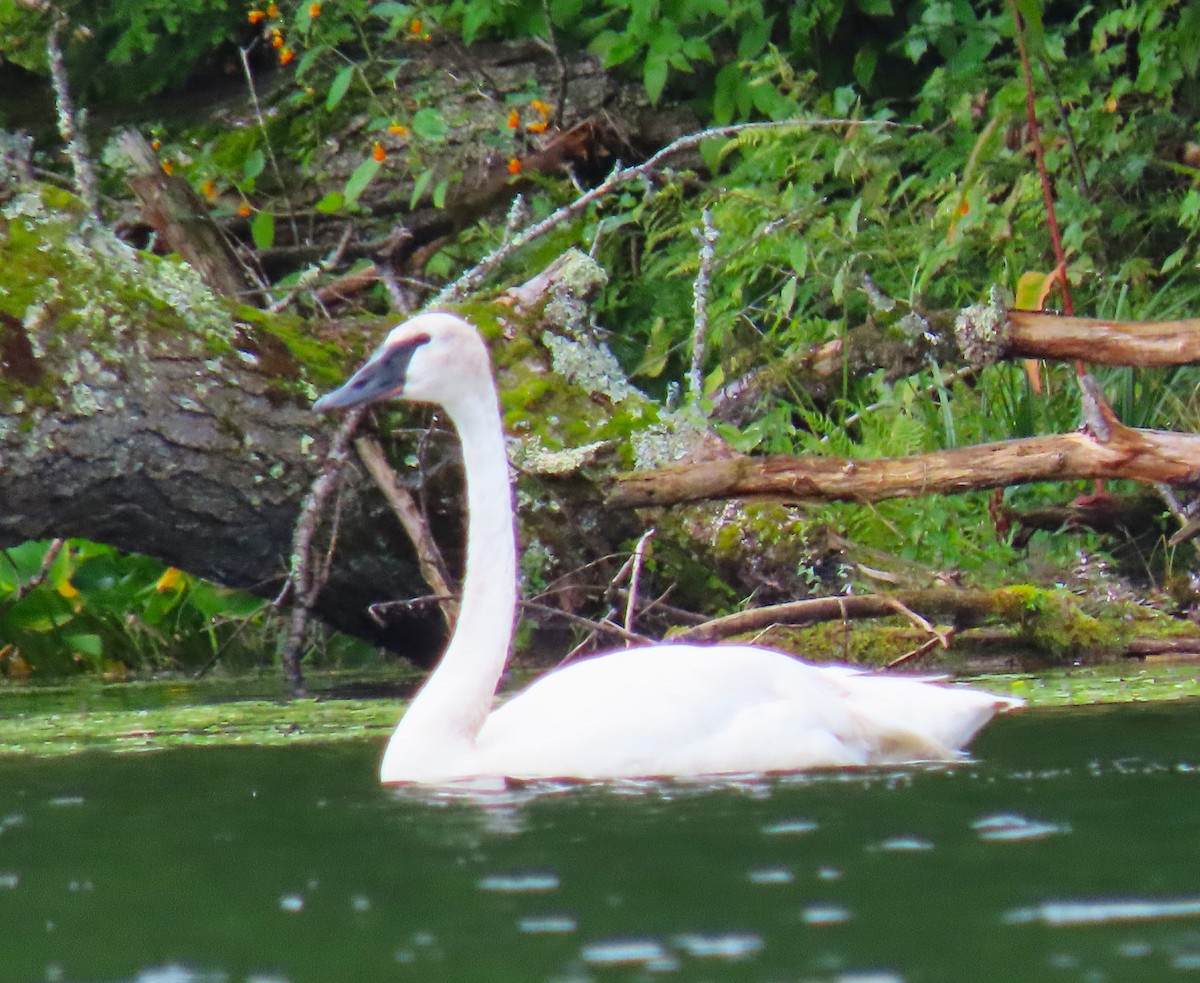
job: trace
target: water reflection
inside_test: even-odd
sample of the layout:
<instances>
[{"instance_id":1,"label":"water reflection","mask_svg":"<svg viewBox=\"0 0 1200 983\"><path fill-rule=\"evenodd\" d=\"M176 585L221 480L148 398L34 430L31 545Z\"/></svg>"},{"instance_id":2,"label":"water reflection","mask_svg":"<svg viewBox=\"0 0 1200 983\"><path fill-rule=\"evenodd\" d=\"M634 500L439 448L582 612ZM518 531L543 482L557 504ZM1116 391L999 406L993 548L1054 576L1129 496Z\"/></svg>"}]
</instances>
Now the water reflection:
<instances>
[{"instance_id":1,"label":"water reflection","mask_svg":"<svg viewBox=\"0 0 1200 983\"><path fill-rule=\"evenodd\" d=\"M0 983L302 983L341 980L499 981L770 980L840 981L1165 979L1200 968L1200 843L1193 833L1200 806L1200 705L1012 716L984 733L974 762L948 767L739 778L715 783L536 784L511 788L432 793L380 789L373 781L378 749L365 746L171 752L147 756L0 760Z\"/></svg>"}]
</instances>

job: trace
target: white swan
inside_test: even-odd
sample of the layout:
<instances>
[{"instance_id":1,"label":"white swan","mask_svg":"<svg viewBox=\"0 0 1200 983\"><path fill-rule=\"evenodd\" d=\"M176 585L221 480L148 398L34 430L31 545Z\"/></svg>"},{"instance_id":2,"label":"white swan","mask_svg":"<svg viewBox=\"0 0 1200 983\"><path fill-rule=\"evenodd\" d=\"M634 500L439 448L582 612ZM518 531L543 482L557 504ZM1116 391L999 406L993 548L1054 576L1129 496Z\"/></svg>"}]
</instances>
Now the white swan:
<instances>
[{"instance_id":1,"label":"white swan","mask_svg":"<svg viewBox=\"0 0 1200 983\"><path fill-rule=\"evenodd\" d=\"M372 356L343 386L316 402L316 412L394 397L442 405L457 429L462 445L467 488L467 559L459 621L443 658L411 704L389 741L381 766L382 782L438 784L483 777L608 779L625 777L690 776L953 759L993 714L1021 702L974 689L868 674L846 667L809 665L781 652L741 645L662 644L623 650L573 663L546 675L493 711L493 697L510 649L516 594L515 536L508 463L496 391L485 344L471 324L449 313L424 313L396 326Z\"/></svg>"}]
</instances>

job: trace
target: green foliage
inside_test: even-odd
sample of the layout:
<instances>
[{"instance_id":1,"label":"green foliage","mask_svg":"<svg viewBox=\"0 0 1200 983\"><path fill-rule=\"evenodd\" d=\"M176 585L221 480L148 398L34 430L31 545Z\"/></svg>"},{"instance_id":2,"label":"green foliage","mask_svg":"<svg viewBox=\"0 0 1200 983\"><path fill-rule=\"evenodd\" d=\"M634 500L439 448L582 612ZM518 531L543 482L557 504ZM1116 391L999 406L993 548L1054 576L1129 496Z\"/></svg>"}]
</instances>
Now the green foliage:
<instances>
[{"instance_id":1,"label":"green foliage","mask_svg":"<svg viewBox=\"0 0 1200 983\"><path fill-rule=\"evenodd\" d=\"M95 0L68 0L50 5L22 3L17 0L0 0L0 56L31 70L46 72L45 37L53 16L64 13L68 19L62 38L68 67L76 94L85 103L98 98L132 101L142 100L188 81L205 62L211 63L220 47L246 34L245 10L241 0L122 0L121 4Z\"/></svg>"},{"instance_id":2,"label":"green foliage","mask_svg":"<svg viewBox=\"0 0 1200 983\"><path fill-rule=\"evenodd\" d=\"M200 668L218 660L244 665L261 663L263 651L271 649L264 601L239 592L220 588L145 557L125 555L106 545L71 539L42 575L49 544L35 541L0 552L0 668L12 677L35 673L44 678L82 669L122 678L132 669Z\"/></svg>"}]
</instances>

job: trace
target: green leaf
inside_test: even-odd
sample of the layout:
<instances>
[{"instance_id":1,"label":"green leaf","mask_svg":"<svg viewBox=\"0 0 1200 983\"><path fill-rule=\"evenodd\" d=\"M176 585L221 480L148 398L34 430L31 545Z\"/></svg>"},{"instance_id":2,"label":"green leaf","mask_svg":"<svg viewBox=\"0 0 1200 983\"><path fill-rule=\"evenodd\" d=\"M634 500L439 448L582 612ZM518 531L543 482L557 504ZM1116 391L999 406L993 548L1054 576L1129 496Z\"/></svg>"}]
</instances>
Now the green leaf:
<instances>
[{"instance_id":1,"label":"green leaf","mask_svg":"<svg viewBox=\"0 0 1200 983\"><path fill-rule=\"evenodd\" d=\"M408 4L393 2L383 2L375 4L369 9L368 13L372 15L388 19L399 18L407 18L411 16L413 8Z\"/></svg>"},{"instance_id":2,"label":"green leaf","mask_svg":"<svg viewBox=\"0 0 1200 983\"><path fill-rule=\"evenodd\" d=\"M748 26L743 30L739 39L737 53L739 60L748 60L756 57L766 48L774 22L774 17L765 17L751 20Z\"/></svg>"},{"instance_id":3,"label":"green leaf","mask_svg":"<svg viewBox=\"0 0 1200 983\"><path fill-rule=\"evenodd\" d=\"M435 187L432 194L432 202L434 207L438 209L444 208L449 183L448 179L442 179Z\"/></svg>"},{"instance_id":4,"label":"green leaf","mask_svg":"<svg viewBox=\"0 0 1200 983\"><path fill-rule=\"evenodd\" d=\"M63 640L68 648L73 651L87 656L98 657L102 655L102 638L98 635L89 633L64 636Z\"/></svg>"},{"instance_id":5,"label":"green leaf","mask_svg":"<svg viewBox=\"0 0 1200 983\"><path fill-rule=\"evenodd\" d=\"M267 211L258 211L251 223L250 230L252 239L257 249L264 250L271 248L274 244L275 238L275 220L273 214Z\"/></svg>"},{"instance_id":6,"label":"green leaf","mask_svg":"<svg viewBox=\"0 0 1200 983\"><path fill-rule=\"evenodd\" d=\"M348 179L343 193L345 203L354 203L380 170L381 162L371 157L367 157L354 171Z\"/></svg>"},{"instance_id":7,"label":"green leaf","mask_svg":"<svg viewBox=\"0 0 1200 983\"><path fill-rule=\"evenodd\" d=\"M352 64L342 67L335 76L331 84L325 100L325 110L331 110L339 104L347 92L353 79L355 66Z\"/></svg>"},{"instance_id":8,"label":"green leaf","mask_svg":"<svg viewBox=\"0 0 1200 983\"><path fill-rule=\"evenodd\" d=\"M410 125L412 132L423 139L439 141L443 139L448 132L448 127L440 112L427 106L416 112L412 118Z\"/></svg>"},{"instance_id":9,"label":"green leaf","mask_svg":"<svg viewBox=\"0 0 1200 983\"><path fill-rule=\"evenodd\" d=\"M262 173L265 165L265 158L261 149L253 149L246 157L243 163L243 177L247 180L252 180Z\"/></svg>"},{"instance_id":10,"label":"green leaf","mask_svg":"<svg viewBox=\"0 0 1200 983\"><path fill-rule=\"evenodd\" d=\"M345 203L345 197L341 192L335 191L327 194L319 201L314 206L315 210L324 214L330 214L335 213L341 209Z\"/></svg>"},{"instance_id":11,"label":"green leaf","mask_svg":"<svg viewBox=\"0 0 1200 983\"><path fill-rule=\"evenodd\" d=\"M664 56L655 54L647 57L643 75L643 84L649 100L652 105L657 104L662 94L668 74L668 61Z\"/></svg>"},{"instance_id":12,"label":"green leaf","mask_svg":"<svg viewBox=\"0 0 1200 983\"><path fill-rule=\"evenodd\" d=\"M410 208L415 208L425 191L428 187L434 175L433 171L428 169L419 175L415 182L410 202Z\"/></svg>"}]
</instances>

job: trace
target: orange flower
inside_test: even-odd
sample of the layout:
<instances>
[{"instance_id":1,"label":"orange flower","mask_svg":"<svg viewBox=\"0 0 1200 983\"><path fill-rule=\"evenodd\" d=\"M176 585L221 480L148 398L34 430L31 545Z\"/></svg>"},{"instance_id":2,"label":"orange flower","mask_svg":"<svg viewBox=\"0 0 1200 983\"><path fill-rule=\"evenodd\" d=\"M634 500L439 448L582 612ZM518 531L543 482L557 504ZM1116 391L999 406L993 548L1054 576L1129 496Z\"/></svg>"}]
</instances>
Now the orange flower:
<instances>
[{"instance_id":1,"label":"orange flower","mask_svg":"<svg viewBox=\"0 0 1200 983\"><path fill-rule=\"evenodd\" d=\"M417 35L421 35L423 27L422 23L420 19L415 19L410 22L409 29L410 34Z\"/></svg>"},{"instance_id":2,"label":"orange flower","mask_svg":"<svg viewBox=\"0 0 1200 983\"><path fill-rule=\"evenodd\" d=\"M211 201L217 197L217 191L214 181L210 178L203 183L201 190L205 197Z\"/></svg>"},{"instance_id":3,"label":"orange flower","mask_svg":"<svg viewBox=\"0 0 1200 983\"><path fill-rule=\"evenodd\" d=\"M529 105L544 119L548 119L552 112L552 107L546 103L539 99L535 99Z\"/></svg>"},{"instance_id":4,"label":"orange flower","mask_svg":"<svg viewBox=\"0 0 1200 983\"><path fill-rule=\"evenodd\" d=\"M311 3L308 9L310 19L316 18L320 15L322 7L322 3Z\"/></svg>"},{"instance_id":5,"label":"orange flower","mask_svg":"<svg viewBox=\"0 0 1200 983\"><path fill-rule=\"evenodd\" d=\"M388 132L394 135L401 136L406 136L409 132L407 127L401 124L393 123L388 128Z\"/></svg>"},{"instance_id":6,"label":"orange flower","mask_svg":"<svg viewBox=\"0 0 1200 983\"><path fill-rule=\"evenodd\" d=\"M372 151L372 158L380 163L386 159L387 153L381 142L375 141Z\"/></svg>"},{"instance_id":7,"label":"orange flower","mask_svg":"<svg viewBox=\"0 0 1200 983\"><path fill-rule=\"evenodd\" d=\"M162 170L168 175L172 175L175 164L169 159L163 161L161 164Z\"/></svg>"},{"instance_id":8,"label":"orange flower","mask_svg":"<svg viewBox=\"0 0 1200 983\"><path fill-rule=\"evenodd\" d=\"M237 212L238 216L243 217L248 217L251 213L251 208L248 203L243 203L239 208Z\"/></svg>"},{"instance_id":9,"label":"orange flower","mask_svg":"<svg viewBox=\"0 0 1200 983\"><path fill-rule=\"evenodd\" d=\"M280 13L279 8L276 3L272 2L267 6L267 15L273 19L278 17Z\"/></svg>"},{"instance_id":10,"label":"orange flower","mask_svg":"<svg viewBox=\"0 0 1200 983\"><path fill-rule=\"evenodd\" d=\"M284 40L281 33L276 32L272 38L272 46L277 49L284 47Z\"/></svg>"},{"instance_id":11,"label":"orange flower","mask_svg":"<svg viewBox=\"0 0 1200 983\"><path fill-rule=\"evenodd\" d=\"M282 65L286 65L295 57L295 53L293 49L285 47L280 50L279 57L279 63Z\"/></svg>"},{"instance_id":12,"label":"orange flower","mask_svg":"<svg viewBox=\"0 0 1200 983\"><path fill-rule=\"evenodd\" d=\"M513 129L517 129L520 124L519 112L514 108L508 113L507 124L508 128Z\"/></svg>"},{"instance_id":13,"label":"orange flower","mask_svg":"<svg viewBox=\"0 0 1200 983\"><path fill-rule=\"evenodd\" d=\"M543 119L526 125L526 130L533 133L542 133L546 131L549 125L547 120Z\"/></svg>"},{"instance_id":14,"label":"orange flower","mask_svg":"<svg viewBox=\"0 0 1200 983\"><path fill-rule=\"evenodd\" d=\"M521 170L521 163L519 159L514 157L509 160L507 167L508 173L513 175L518 174Z\"/></svg>"},{"instance_id":15,"label":"orange flower","mask_svg":"<svg viewBox=\"0 0 1200 983\"><path fill-rule=\"evenodd\" d=\"M258 10L251 10L247 16L249 23L253 25L256 25L266 19L267 15L264 11Z\"/></svg>"}]
</instances>

